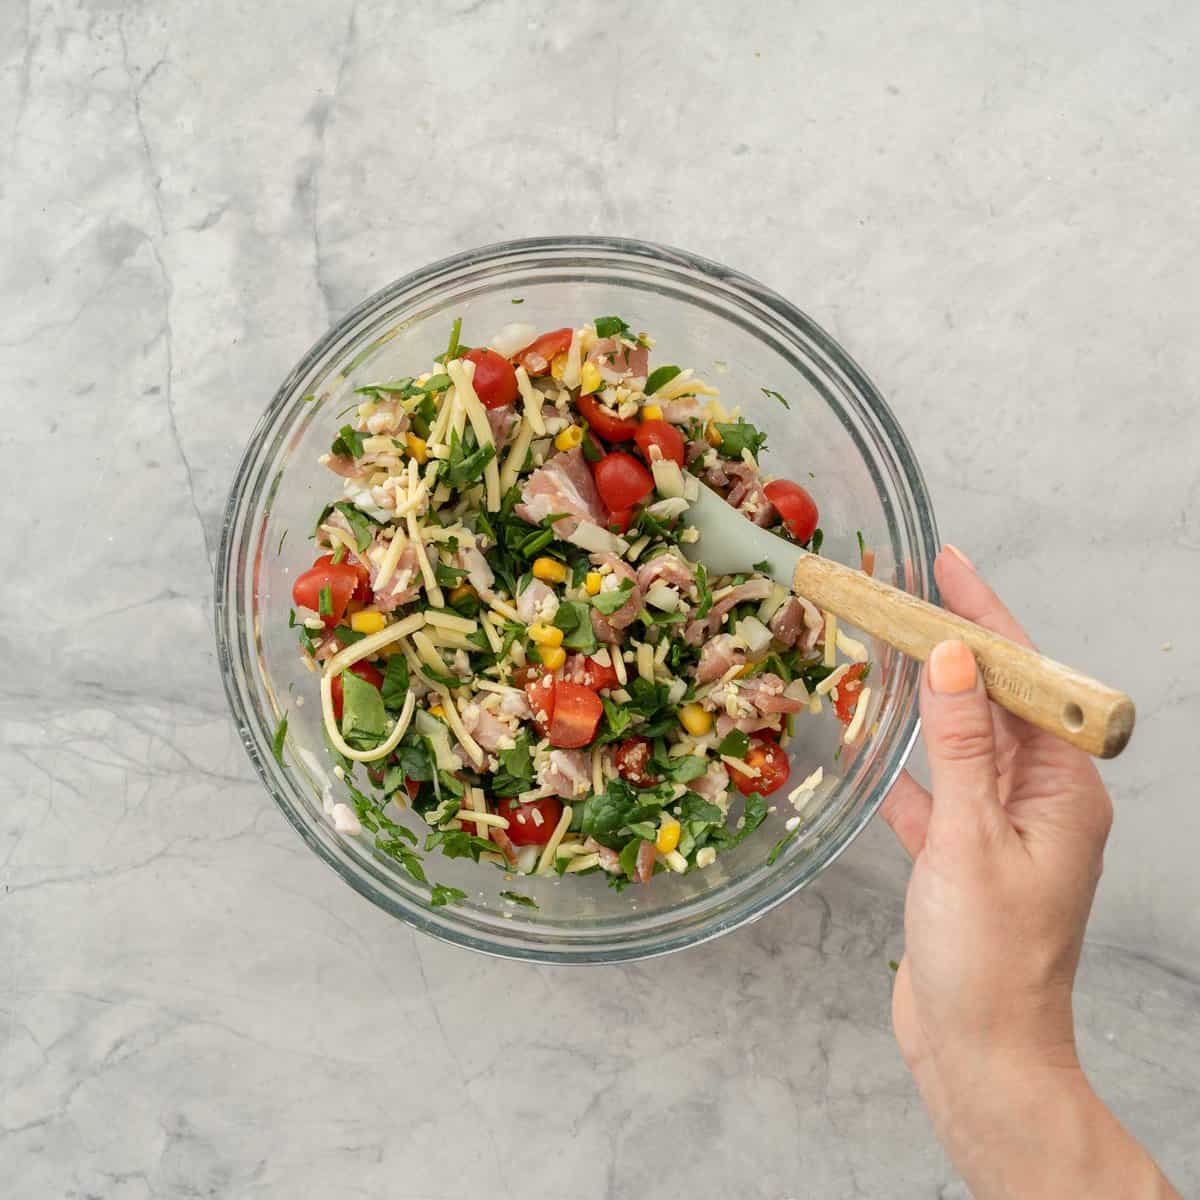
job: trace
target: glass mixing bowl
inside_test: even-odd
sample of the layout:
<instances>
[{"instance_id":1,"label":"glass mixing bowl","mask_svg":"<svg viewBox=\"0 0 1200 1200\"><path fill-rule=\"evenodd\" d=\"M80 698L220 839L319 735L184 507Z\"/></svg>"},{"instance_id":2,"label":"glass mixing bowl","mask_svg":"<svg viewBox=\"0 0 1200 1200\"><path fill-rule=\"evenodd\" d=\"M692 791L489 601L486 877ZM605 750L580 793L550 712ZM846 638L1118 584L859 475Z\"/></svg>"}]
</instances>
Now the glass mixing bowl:
<instances>
[{"instance_id":1,"label":"glass mixing bowl","mask_svg":"<svg viewBox=\"0 0 1200 1200\"><path fill-rule=\"evenodd\" d=\"M215 591L215 626L224 683L241 739L268 790L308 845L365 897L406 922L445 941L510 958L549 962L609 962L653 956L698 943L756 919L803 887L830 865L872 817L906 759L917 733L917 664L874 644L870 726L854 748L841 748L841 727L829 712L800 719L790 748L794 783L821 764L826 775L792 840L768 863L794 810L781 790L763 827L707 868L614 892L603 876L512 879L490 865L427 855L430 879L464 889L468 899L436 909L423 888L363 837L339 835L324 809L341 789L323 748L316 677L304 668L288 618L293 578L311 564L313 519L340 482L318 464L358 386L419 371L444 348L453 317L463 317L463 342L479 344L516 319L546 330L612 313L656 337L655 361L692 365L769 435L764 469L809 486L820 506L825 555L858 562L857 530L875 551L875 575L929 599L937 537L926 487L908 442L885 402L862 371L827 333L780 296L737 272L679 250L619 238L545 238L504 243L455 256L416 272L372 296L338 323L293 369L255 428L234 481L225 514ZM283 767L272 754L272 737L285 710L290 720ZM538 908L517 907L499 895L510 888L532 897ZM787 408L762 389L783 394Z\"/></svg>"}]
</instances>

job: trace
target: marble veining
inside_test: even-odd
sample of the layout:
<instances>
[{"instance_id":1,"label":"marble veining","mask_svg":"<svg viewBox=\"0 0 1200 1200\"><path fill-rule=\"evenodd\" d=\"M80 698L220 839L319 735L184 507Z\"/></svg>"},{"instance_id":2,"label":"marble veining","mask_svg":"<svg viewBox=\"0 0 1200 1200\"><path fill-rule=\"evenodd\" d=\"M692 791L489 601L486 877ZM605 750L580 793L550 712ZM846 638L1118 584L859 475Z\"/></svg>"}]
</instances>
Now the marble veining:
<instances>
[{"instance_id":1,"label":"marble veining","mask_svg":"<svg viewBox=\"0 0 1200 1200\"><path fill-rule=\"evenodd\" d=\"M347 890L305 850L261 791L229 723L212 650L210 586L224 498L243 440L282 377L328 323L373 289L434 258L474 244L546 232L617 233L671 242L742 268L790 296L845 343L890 398L924 465L946 537L965 547L1055 656L1111 677L1139 701L1131 751L1106 769L1118 815L1077 998L1084 1058L1100 1089L1187 1193L1200 1190L1196 1092L1200 1079L1200 810L1192 750L1200 709L1196 604L1200 573L1200 255L1197 222L1200 9L1184 2L963 5L632 3L562 7L540 0L211 4L13 0L0 6L0 461L10 497L0 717L0 1189L7 1198L389 1197L958 1197L967 1194L937 1146L889 1034L890 959L899 956L905 865L887 830L874 826L811 891L742 932L660 962L573 971L492 962L414 935Z\"/></svg>"}]
</instances>

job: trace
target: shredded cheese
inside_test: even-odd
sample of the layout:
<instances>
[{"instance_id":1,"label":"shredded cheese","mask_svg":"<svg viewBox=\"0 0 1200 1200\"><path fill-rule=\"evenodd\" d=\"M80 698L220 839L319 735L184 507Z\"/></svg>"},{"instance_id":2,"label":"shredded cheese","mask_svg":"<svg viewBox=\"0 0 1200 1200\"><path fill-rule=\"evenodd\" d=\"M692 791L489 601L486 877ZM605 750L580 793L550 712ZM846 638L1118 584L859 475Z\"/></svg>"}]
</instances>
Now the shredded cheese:
<instances>
[{"instance_id":1,"label":"shredded cheese","mask_svg":"<svg viewBox=\"0 0 1200 1200\"><path fill-rule=\"evenodd\" d=\"M757 778L761 773L760 769L749 764L743 760L734 757L730 755L723 754L719 756L721 760L728 767L735 770L751 779Z\"/></svg>"},{"instance_id":2,"label":"shredded cheese","mask_svg":"<svg viewBox=\"0 0 1200 1200\"><path fill-rule=\"evenodd\" d=\"M515 372L519 391L525 406L525 417L532 434L539 436L545 436L547 432L542 414L543 398L533 387L526 370L524 366L518 366Z\"/></svg>"},{"instance_id":3,"label":"shredded cheese","mask_svg":"<svg viewBox=\"0 0 1200 1200\"><path fill-rule=\"evenodd\" d=\"M837 634L837 618L832 612L826 611L824 615L825 621L824 644L824 665L828 667L836 666Z\"/></svg>"},{"instance_id":4,"label":"shredded cheese","mask_svg":"<svg viewBox=\"0 0 1200 1200\"><path fill-rule=\"evenodd\" d=\"M559 844L562 840L571 822L573 814L572 806L564 805L560 818L543 850L534 873L539 874L545 874L551 869Z\"/></svg>"},{"instance_id":5,"label":"shredded cheese","mask_svg":"<svg viewBox=\"0 0 1200 1200\"><path fill-rule=\"evenodd\" d=\"M591 852L572 859L565 869L565 873L578 873L600 864L600 855L596 852Z\"/></svg>"},{"instance_id":6,"label":"shredded cheese","mask_svg":"<svg viewBox=\"0 0 1200 1200\"><path fill-rule=\"evenodd\" d=\"M452 613L443 611L437 612L428 612L427 617L428 624L464 634L476 633L479 624L474 620Z\"/></svg>"},{"instance_id":7,"label":"shredded cheese","mask_svg":"<svg viewBox=\"0 0 1200 1200\"><path fill-rule=\"evenodd\" d=\"M516 484L519 473L527 458L534 431L528 418L522 418L519 428L506 456L499 478L500 491L503 495Z\"/></svg>"},{"instance_id":8,"label":"shredded cheese","mask_svg":"<svg viewBox=\"0 0 1200 1200\"><path fill-rule=\"evenodd\" d=\"M455 390L475 433L479 447L491 446L496 451L495 442L486 412L473 387L473 366L469 372L463 360L455 360L447 364L447 371L455 385ZM487 511L494 512L499 510L501 501L500 478L495 453L484 469Z\"/></svg>"},{"instance_id":9,"label":"shredded cheese","mask_svg":"<svg viewBox=\"0 0 1200 1200\"><path fill-rule=\"evenodd\" d=\"M327 673L321 677L320 688L323 721L331 744L345 757L356 762L370 762L387 756L395 749L406 732L413 715L416 699L411 689L406 696L401 712L387 738L375 748L367 750L356 750L343 739L333 708L332 695L333 674Z\"/></svg>"},{"instance_id":10,"label":"shredded cheese","mask_svg":"<svg viewBox=\"0 0 1200 1200\"><path fill-rule=\"evenodd\" d=\"M407 636L422 628L425 623L425 613L416 613L390 625L377 633L369 635L341 650L325 663L325 674L331 677L364 658L371 657L382 648Z\"/></svg>"},{"instance_id":11,"label":"shredded cheese","mask_svg":"<svg viewBox=\"0 0 1200 1200\"><path fill-rule=\"evenodd\" d=\"M815 686L815 695L822 696L828 694L834 690L849 671L853 664L845 663L835 668L833 672Z\"/></svg>"},{"instance_id":12,"label":"shredded cheese","mask_svg":"<svg viewBox=\"0 0 1200 1200\"><path fill-rule=\"evenodd\" d=\"M863 687L857 703L852 721L846 730L843 739L843 744L849 745L854 743L862 729L865 720L871 692L871 687Z\"/></svg>"},{"instance_id":13,"label":"shredded cheese","mask_svg":"<svg viewBox=\"0 0 1200 1200\"><path fill-rule=\"evenodd\" d=\"M869 655L865 646L860 642L848 636L839 629L836 635L836 644L839 651L854 662L863 664L869 660Z\"/></svg>"},{"instance_id":14,"label":"shredded cheese","mask_svg":"<svg viewBox=\"0 0 1200 1200\"><path fill-rule=\"evenodd\" d=\"M582 363L582 351L581 342L583 330L573 330L572 336L563 373L562 384L567 389L574 389L580 386L580 379Z\"/></svg>"},{"instance_id":15,"label":"shredded cheese","mask_svg":"<svg viewBox=\"0 0 1200 1200\"><path fill-rule=\"evenodd\" d=\"M462 747L477 766L481 766L485 760L484 751L466 729L448 690L433 682L433 691L438 695L445 714L447 723Z\"/></svg>"},{"instance_id":16,"label":"shredded cheese","mask_svg":"<svg viewBox=\"0 0 1200 1200\"><path fill-rule=\"evenodd\" d=\"M653 648L645 643L639 643L636 649L636 658L638 674L648 682L654 683L654 656Z\"/></svg>"},{"instance_id":17,"label":"shredded cheese","mask_svg":"<svg viewBox=\"0 0 1200 1200\"><path fill-rule=\"evenodd\" d=\"M591 758L592 780L593 792L597 794L604 792L604 779L602 765L602 747L596 744L593 748Z\"/></svg>"},{"instance_id":18,"label":"shredded cheese","mask_svg":"<svg viewBox=\"0 0 1200 1200\"><path fill-rule=\"evenodd\" d=\"M380 564L373 588L377 591L382 589L391 579L408 540L405 534L400 528L396 526L391 540Z\"/></svg>"},{"instance_id":19,"label":"shredded cheese","mask_svg":"<svg viewBox=\"0 0 1200 1200\"><path fill-rule=\"evenodd\" d=\"M510 828L510 823L506 817L482 811L469 810L464 808L458 811L455 818L464 822L471 822L478 826L492 826L505 829Z\"/></svg>"}]
</instances>

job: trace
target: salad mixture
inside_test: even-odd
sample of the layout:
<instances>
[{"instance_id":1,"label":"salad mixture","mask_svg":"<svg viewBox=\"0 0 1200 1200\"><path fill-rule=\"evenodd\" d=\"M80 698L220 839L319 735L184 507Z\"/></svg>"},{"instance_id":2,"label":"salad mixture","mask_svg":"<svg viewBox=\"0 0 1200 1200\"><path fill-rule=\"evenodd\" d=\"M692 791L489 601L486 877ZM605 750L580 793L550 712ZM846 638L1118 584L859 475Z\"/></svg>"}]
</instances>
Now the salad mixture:
<instances>
[{"instance_id":1,"label":"salad mixture","mask_svg":"<svg viewBox=\"0 0 1200 1200\"><path fill-rule=\"evenodd\" d=\"M467 348L456 321L447 350L422 374L364 386L322 461L342 484L316 521L317 561L294 581L292 615L307 666L318 676L325 737L352 803L326 803L340 832L374 834L375 844L426 883L417 837L394 817L412 807L430 827L422 849L496 864L511 874L605 874L613 887L648 883L656 872L701 870L756 829L790 778L786 747L796 721L831 709L851 744L862 734L869 698L867 651L824 613L759 572L713 577L679 550L698 536L686 518L701 481L758 524L818 551L818 506L802 486L761 472L765 436L687 368L649 364L653 341L614 316L540 333L533 325L509 324L486 346ZM786 794L799 813L822 780L820 768ZM463 897L459 889L433 886L435 905ZM286 716L275 741L279 756L286 736Z\"/></svg>"}]
</instances>

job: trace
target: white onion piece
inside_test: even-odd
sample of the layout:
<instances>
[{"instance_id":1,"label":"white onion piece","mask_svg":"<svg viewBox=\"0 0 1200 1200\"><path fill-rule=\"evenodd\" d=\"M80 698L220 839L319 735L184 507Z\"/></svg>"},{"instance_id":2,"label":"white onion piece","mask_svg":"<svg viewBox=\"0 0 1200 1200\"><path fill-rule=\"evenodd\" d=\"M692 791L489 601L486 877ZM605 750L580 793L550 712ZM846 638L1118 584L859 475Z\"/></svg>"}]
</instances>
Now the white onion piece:
<instances>
[{"instance_id":1,"label":"white onion piece","mask_svg":"<svg viewBox=\"0 0 1200 1200\"><path fill-rule=\"evenodd\" d=\"M491 339L490 347L505 358L510 358L531 344L537 336L537 327L529 323L519 322L506 325Z\"/></svg>"}]
</instances>

